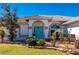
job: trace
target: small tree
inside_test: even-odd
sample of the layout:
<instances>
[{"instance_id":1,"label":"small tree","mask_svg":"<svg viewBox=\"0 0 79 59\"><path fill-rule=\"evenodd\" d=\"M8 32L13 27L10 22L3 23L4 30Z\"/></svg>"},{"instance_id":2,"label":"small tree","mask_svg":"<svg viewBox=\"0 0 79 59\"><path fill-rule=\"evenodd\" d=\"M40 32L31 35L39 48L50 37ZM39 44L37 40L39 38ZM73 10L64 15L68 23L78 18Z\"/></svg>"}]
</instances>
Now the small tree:
<instances>
[{"instance_id":1,"label":"small tree","mask_svg":"<svg viewBox=\"0 0 79 59\"><path fill-rule=\"evenodd\" d=\"M3 8L5 12L5 16L3 17L5 22L5 25L8 29L10 34L9 39L10 41L14 41L13 40L16 36L16 29L18 24L17 23L16 10L15 8L14 11L11 11L11 7L7 4L2 4L2 8ZM13 13L12 14L12 12L13 12Z\"/></svg>"}]
</instances>

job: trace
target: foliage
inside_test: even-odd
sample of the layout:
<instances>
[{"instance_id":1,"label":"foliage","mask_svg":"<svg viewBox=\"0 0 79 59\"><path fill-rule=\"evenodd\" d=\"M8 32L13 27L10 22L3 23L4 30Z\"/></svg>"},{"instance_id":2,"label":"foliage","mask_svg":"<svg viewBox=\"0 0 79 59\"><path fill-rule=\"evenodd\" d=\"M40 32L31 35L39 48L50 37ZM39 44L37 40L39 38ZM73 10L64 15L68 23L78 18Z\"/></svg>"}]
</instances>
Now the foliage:
<instances>
[{"instance_id":1,"label":"foliage","mask_svg":"<svg viewBox=\"0 0 79 59\"><path fill-rule=\"evenodd\" d=\"M68 35L66 34L64 34L64 37L68 37Z\"/></svg>"},{"instance_id":2,"label":"foliage","mask_svg":"<svg viewBox=\"0 0 79 59\"><path fill-rule=\"evenodd\" d=\"M63 33L64 32L60 31L60 40L63 41Z\"/></svg>"},{"instance_id":3,"label":"foliage","mask_svg":"<svg viewBox=\"0 0 79 59\"><path fill-rule=\"evenodd\" d=\"M71 30L70 28L68 35L68 40L70 44L71 38L71 33L70 35L71 31Z\"/></svg>"},{"instance_id":4,"label":"foliage","mask_svg":"<svg viewBox=\"0 0 79 59\"><path fill-rule=\"evenodd\" d=\"M5 13L4 15L5 15L3 18L3 22L5 22L5 24L4 25L8 28L10 35L9 37L10 41L14 41L13 40L16 36L16 29L18 24L17 23L16 10L15 8L14 11L12 11L10 6L8 5L10 4L2 4L2 6L1 6Z\"/></svg>"},{"instance_id":5,"label":"foliage","mask_svg":"<svg viewBox=\"0 0 79 59\"><path fill-rule=\"evenodd\" d=\"M9 37L10 41L13 41L14 38L16 38L16 30L11 27L11 29L9 29L10 36Z\"/></svg>"},{"instance_id":6,"label":"foliage","mask_svg":"<svg viewBox=\"0 0 79 59\"><path fill-rule=\"evenodd\" d=\"M68 41L70 44L71 38L72 36L70 35L72 34L68 34Z\"/></svg>"},{"instance_id":7,"label":"foliage","mask_svg":"<svg viewBox=\"0 0 79 59\"><path fill-rule=\"evenodd\" d=\"M5 33L3 30L0 30L0 34L1 42L3 42L3 40Z\"/></svg>"},{"instance_id":8,"label":"foliage","mask_svg":"<svg viewBox=\"0 0 79 59\"><path fill-rule=\"evenodd\" d=\"M29 46L33 46L37 45L37 40L31 39L27 39L26 42Z\"/></svg>"},{"instance_id":9,"label":"foliage","mask_svg":"<svg viewBox=\"0 0 79 59\"><path fill-rule=\"evenodd\" d=\"M45 44L45 40L44 39L40 39L39 38L38 43L40 46L44 46Z\"/></svg>"},{"instance_id":10,"label":"foliage","mask_svg":"<svg viewBox=\"0 0 79 59\"><path fill-rule=\"evenodd\" d=\"M55 30L52 34L52 37L54 41L56 38L56 33Z\"/></svg>"},{"instance_id":11,"label":"foliage","mask_svg":"<svg viewBox=\"0 0 79 59\"><path fill-rule=\"evenodd\" d=\"M75 43L75 47L79 49L79 40L76 40Z\"/></svg>"},{"instance_id":12,"label":"foliage","mask_svg":"<svg viewBox=\"0 0 79 59\"><path fill-rule=\"evenodd\" d=\"M52 43L53 47L55 47L56 41L56 32L53 32L52 35L53 42Z\"/></svg>"}]
</instances>

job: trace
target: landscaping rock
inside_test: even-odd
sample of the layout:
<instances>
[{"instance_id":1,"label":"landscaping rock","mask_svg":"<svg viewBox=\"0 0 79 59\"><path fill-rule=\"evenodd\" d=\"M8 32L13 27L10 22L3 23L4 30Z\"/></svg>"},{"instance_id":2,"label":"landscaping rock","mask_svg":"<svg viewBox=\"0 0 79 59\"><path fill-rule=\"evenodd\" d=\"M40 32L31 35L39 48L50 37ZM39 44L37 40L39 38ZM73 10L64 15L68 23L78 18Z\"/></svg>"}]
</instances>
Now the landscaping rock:
<instances>
[{"instance_id":1,"label":"landscaping rock","mask_svg":"<svg viewBox=\"0 0 79 59\"><path fill-rule=\"evenodd\" d=\"M75 49L75 46L71 44L68 44L67 47L69 49Z\"/></svg>"},{"instance_id":2,"label":"landscaping rock","mask_svg":"<svg viewBox=\"0 0 79 59\"><path fill-rule=\"evenodd\" d=\"M63 51L65 49L61 48L57 48L57 50Z\"/></svg>"},{"instance_id":3,"label":"landscaping rock","mask_svg":"<svg viewBox=\"0 0 79 59\"><path fill-rule=\"evenodd\" d=\"M57 44L56 47L59 48L64 48L64 45L62 44Z\"/></svg>"},{"instance_id":4,"label":"landscaping rock","mask_svg":"<svg viewBox=\"0 0 79 59\"><path fill-rule=\"evenodd\" d=\"M50 42L46 42L45 46L47 47L51 47L52 46Z\"/></svg>"}]
</instances>

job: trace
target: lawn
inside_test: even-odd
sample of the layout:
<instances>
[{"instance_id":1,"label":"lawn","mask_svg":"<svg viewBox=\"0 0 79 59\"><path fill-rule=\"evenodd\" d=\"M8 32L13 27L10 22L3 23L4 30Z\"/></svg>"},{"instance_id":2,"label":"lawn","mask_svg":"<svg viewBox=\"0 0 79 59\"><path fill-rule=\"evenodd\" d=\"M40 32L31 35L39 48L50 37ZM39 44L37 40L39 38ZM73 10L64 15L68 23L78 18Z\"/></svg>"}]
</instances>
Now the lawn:
<instances>
[{"instance_id":1,"label":"lawn","mask_svg":"<svg viewBox=\"0 0 79 59\"><path fill-rule=\"evenodd\" d=\"M0 54L3 55L62 55L67 54L56 50L55 50L41 49L27 48L29 47L25 46L14 44L0 44Z\"/></svg>"}]
</instances>

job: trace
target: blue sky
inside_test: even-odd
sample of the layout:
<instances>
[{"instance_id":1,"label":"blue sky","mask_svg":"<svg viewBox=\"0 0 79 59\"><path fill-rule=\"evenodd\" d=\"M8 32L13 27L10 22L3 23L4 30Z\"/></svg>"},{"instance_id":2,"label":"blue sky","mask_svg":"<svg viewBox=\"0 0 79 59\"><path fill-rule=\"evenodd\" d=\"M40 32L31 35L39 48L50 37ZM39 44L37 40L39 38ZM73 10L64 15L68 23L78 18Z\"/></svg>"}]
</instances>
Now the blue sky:
<instances>
[{"instance_id":1,"label":"blue sky","mask_svg":"<svg viewBox=\"0 0 79 59\"><path fill-rule=\"evenodd\" d=\"M72 16L79 16L79 4L75 3L74 4L72 3L12 3L9 5L13 8L16 7L17 9L17 16L21 18L25 17L26 16L39 15L39 14L42 15L59 15ZM0 11L0 13L1 13L1 12Z\"/></svg>"}]
</instances>

